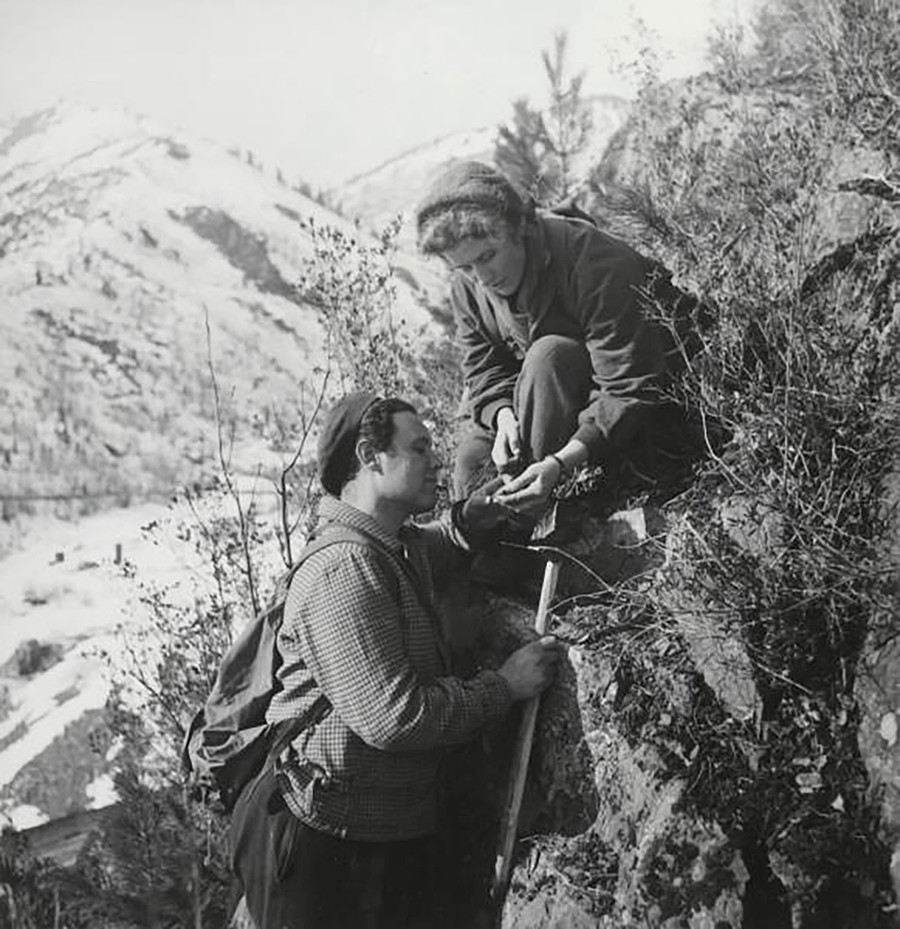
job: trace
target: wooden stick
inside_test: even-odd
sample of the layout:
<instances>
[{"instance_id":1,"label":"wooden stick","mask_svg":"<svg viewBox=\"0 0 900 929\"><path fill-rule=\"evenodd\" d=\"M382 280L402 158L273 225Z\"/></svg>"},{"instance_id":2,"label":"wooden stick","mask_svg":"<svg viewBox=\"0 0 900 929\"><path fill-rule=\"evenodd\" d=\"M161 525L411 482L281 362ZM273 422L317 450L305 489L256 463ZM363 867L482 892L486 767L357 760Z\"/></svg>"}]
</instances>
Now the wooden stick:
<instances>
[{"instance_id":1,"label":"wooden stick","mask_svg":"<svg viewBox=\"0 0 900 929\"><path fill-rule=\"evenodd\" d=\"M495 906L499 907L506 892L511 870L513 852L518 826L518 819L524 792L540 695L528 701L523 709L511 770L507 807L504 814L492 888L492 896ZM545 634L550 602L555 592L561 563L552 556L546 564L535 623L535 630L540 637Z\"/></svg>"}]
</instances>

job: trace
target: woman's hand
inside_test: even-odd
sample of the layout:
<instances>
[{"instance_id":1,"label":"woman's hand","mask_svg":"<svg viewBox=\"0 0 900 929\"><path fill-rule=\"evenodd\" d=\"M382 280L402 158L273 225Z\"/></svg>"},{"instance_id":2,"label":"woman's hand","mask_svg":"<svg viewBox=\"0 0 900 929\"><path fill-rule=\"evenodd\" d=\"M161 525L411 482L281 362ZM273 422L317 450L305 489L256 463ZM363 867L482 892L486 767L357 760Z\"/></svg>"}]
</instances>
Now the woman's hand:
<instances>
[{"instance_id":1,"label":"woman's hand","mask_svg":"<svg viewBox=\"0 0 900 929\"><path fill-rule=\"evenodd\" d=\"M519 513L534 515L539 515L554 488L560 481L562 474L561 464L553 457L547 457L528 466L521 474L505 483L494 495L497 502Z\"/></svg>"},{"instance_id":2,"label":"woman's hand","mask_svg":"<svg viewBox=\"0 0 900 929\"><path fill-rule=\"evenodd\" d=\"M518 422L512 407L502 407L498 413L496 419L496 427L497 431L491 454L492 459L498 471L502 473L518 461L520 455L521 447Z\"/></svg>"}]
</instances>

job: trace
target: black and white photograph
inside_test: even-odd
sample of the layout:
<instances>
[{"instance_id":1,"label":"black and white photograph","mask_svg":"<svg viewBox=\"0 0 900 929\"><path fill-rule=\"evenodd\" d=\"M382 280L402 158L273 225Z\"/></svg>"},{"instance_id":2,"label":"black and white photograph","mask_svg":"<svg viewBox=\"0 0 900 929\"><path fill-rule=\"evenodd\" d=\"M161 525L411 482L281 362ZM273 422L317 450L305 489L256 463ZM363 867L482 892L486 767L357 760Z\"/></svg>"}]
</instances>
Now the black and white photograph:
<instances>
[{"instance_id":1,"label":"black and white photograph","mask_svg":"<svg viewBox=\"0 0 900 929\"><path fill-rule=\"evenodd\" d=\"M455 0L0 0L0 929L900 929L900 2L896 0Z\"/></svg>"}]
</instances>

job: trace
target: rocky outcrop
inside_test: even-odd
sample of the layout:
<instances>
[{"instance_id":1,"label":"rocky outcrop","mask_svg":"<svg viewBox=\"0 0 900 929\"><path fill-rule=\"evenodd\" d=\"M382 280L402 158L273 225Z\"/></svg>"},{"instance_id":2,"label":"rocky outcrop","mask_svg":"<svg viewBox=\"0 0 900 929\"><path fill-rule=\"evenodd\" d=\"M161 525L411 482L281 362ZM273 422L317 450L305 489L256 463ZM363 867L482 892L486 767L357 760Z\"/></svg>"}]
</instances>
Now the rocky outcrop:
<instances>
[{"instance_id":1,"label":"rocky outcrop","mask_svg":"<svg viewBox=\"0 0 900 929\"><path fill-rule=\"evenodd\" d=\"M570 567L569 587L550 629L570 646L557 683L542 699L519 828L516 862L500 923L507 929L570 926L740 926L743 894L750 877L739 848L712 814L697 810L692 783L708 761L690 735L690 721L701 703L715 710L720 725L740 727L741 721L728 716L736 692L755 695L753 677L740 666L730 676L713 673L724 658L712 648L701 648L699 631L694 637L695 654L680 641L677 622L657 627L644 613L652 595L646 573L661 574L658 537L648 535L647 524L658 528L663 514L639 508L592 521L586 535L569 547L591 557L590 570ZM477 769L491 775L466 782L478 790L477 798L458 785L457 808L475 816L458 820L462 846L478 837L482 889L491 868L505 793L516 720L478 750ZM479 664L498 664L513 647L533 635L534 605L475 591L469 608L480 616ZM634 585L630 593L620 584L621 604L585 605L583 599L604 595L603 587L586 580L602 572L621 572L626 554ZM635 649L657 667L652 682ZM712 622L708 632L718 641L724 632ZM575 589L582 605L572 606ZM472 861L471 848L460 855Z\"/></svg>"},{"instance_id":2,"label":"rocky outcrop","mask_svg":"<svg viewBox=\"0 0 900 929\"><path fill-rule=\"evenodd\" d=\"M731 925L870 926L893 924L900 887L898 728L897 491L897 364L900 335L900 228L897 153L887 117L876 131L855 119L828 121L842 103L840 86L813 87L803 75L792 81L763 80L730 86L720 74L662 87L614 141L596 173L594 210L616 231L650 251L717 304L720 330L709 356L692 371L694 400L704 405L715 392L736 426L730 452L714 462L721 479L666 512L667 556L650 583L657 622L671 630L670 649L692 667L728 723L705 731L728 749L711 757L721 785L731 790L731 811L713 782L689 781L684 796L697 818L716 822L740 852L749 876L743 889L744 921ZM736 364L715 368L730 345ZM805 404L803 414L792 421L788 409ZM658 740L652 726L641 737Z\"/></svg>"},{"instance_id":3,"label":"rocky outcrop","mask_svg":"<svg viewBox=\"0 0 900 929\"><path fill-rule=\"evenodd\" d=\"M818 830L831 828L823 814L865 816L864 810L850 810L861 769L823 754L830 729L848 734L849 741L834 741L835 749L852 754L852 711L828 721L823 703L797 693L809 730L798 742L783 714L771 705L773 689L740 603L727 604L729 592L707 588L698 549L718 534L746 559L777 560L786 544L784 519L774 507L736 495L714 503L702 530L689 524L691 515L677 505L634 509L590 522L586 536L566 548L590 559L594 585L584 568L572 569L567 592L560 594L550 629L569 645L558 683L544 696L539 714L511 881L499 921L505 929L550 929L554 927L741 927L850 925L880 926L878 885L883 882L884 847L871 827L859 873L834 876L820 858L829 842ZM469 754L467 787L457 786L456 808L476 818L458 817L459 830L480 849L461 856L481 868L480 888L487 884L505 795L515 723L478 748L475 767ZM896 830L897 678L896 649L888 643L876 653L882 662L869 678L878 712L861 698L863 755L885 789L885 824ZM480 617L478 651L480 664L498 663L515 645L533 635L534 605L522 598L504 598L476 591L469 608ZM776 840L761 840L759 831L766 816L783 821ZM621 571L628 565L617 581L602 582L603 571ZM695 557L696 569L685 572L685 561Z\"/></svg>"}]
</instances>

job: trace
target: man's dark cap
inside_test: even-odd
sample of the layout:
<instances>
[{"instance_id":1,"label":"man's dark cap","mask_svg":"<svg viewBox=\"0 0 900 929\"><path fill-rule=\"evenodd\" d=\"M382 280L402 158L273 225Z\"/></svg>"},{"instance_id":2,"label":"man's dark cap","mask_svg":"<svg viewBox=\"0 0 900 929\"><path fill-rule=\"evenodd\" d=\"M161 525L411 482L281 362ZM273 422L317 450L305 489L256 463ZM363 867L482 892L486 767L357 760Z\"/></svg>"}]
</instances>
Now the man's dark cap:
<instances>
[{"instance_id":1,"label":"man's dark cap","mask_svg":"<svg viewBox=\"0 0 900 929\"><path fill-rule=\"evenodd\" d=\"M362 420L366 412L379 398L372 392L360 391L349 394L335 403L326 415L318 441L317 458L320 482L327 493L338 496L352 465Z\"/></svg>"}]
</instances>

